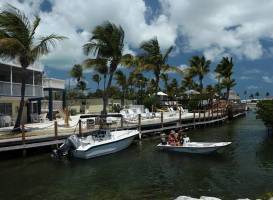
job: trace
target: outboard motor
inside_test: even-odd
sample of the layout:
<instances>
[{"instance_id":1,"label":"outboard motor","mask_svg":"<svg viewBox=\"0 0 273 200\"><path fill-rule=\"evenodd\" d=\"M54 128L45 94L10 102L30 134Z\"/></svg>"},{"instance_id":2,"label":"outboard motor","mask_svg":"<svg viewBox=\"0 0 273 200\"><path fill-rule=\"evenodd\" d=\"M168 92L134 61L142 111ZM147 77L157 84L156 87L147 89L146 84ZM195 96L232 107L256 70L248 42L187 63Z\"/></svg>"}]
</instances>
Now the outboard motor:
<instances>
[{"instance_id":1,"label":"outboard motor","mask_svg":"<svg viewBox=\"0 0 273 200\"><path fill-rule=\"evenodd\" d=\"M60 159L64 157L65 156L71 155L71 151L77 149L79 147L80 143L79 138L75 135L71 135L71 136L67 138L63 144L58 148L54 150L53 149L53 154L52 154L54 158Z\"/></svg>"}]
</instances>

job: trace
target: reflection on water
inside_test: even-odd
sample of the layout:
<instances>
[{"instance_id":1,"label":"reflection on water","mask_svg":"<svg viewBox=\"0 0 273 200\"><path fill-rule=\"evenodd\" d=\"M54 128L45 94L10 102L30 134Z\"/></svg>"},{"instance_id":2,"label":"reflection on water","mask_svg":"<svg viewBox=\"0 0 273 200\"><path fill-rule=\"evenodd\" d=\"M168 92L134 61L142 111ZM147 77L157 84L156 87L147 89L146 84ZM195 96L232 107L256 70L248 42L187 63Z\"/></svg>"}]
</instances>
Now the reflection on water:
<instances>
[{"instance_id":1,"label":"reflection on water","mask_svg":"<svg viewBox=\"0 0 273 200\"><path fill-rule=\"evenodd\" d=\"M155 147L159 141L158 137L137 141L127 149L115 154L90 160L74 160L58 161L52 160L48 154L19 159L0 161L0 195L1 199L16 199L20 200L37 199L53 199L64 200L75 199L80 200L91 199L171 199L181 195L187 195L197 197L202 195L215 196L225 199L232 199L242 197L255 198L273 190L273 140L268 138L263 124L255 118L255 114L250 114L245 118L238 119L224 126L193 131L189 133L192 141L233 141L232 145L221 154L207 155L188 155L158 151Z\"/></svg>"}]
</instances>

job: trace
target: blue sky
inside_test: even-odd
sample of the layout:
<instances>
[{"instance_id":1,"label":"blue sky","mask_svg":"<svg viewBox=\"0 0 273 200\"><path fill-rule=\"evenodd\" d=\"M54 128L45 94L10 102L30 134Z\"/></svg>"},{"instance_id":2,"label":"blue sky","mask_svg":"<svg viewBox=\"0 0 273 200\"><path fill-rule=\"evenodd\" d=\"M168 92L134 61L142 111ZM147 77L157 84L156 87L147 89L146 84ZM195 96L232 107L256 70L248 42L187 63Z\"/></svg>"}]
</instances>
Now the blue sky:
<instances>
[{"instance_id":1,"label":"blue sky","mask_svg":"<svg viewBox=\"0 0 273 200\"><path fill-rule=\"evenodd\" d=\"M259 1L253 0L232 0L228 1L220 0L145 0L130 1L126 0L80 0L76 1L64 0L4 0L0 3L2 7L6 1L22 10L30 17L39 14L42 19L41 26L38 31L40 35L55 33L67 36L69 39L60 43L57 48L48 55L42 58L41 61L48 76L63 79L69 79L68 71L74 64L82 62L86 58L83 54L81 47L88 39L93 28L104 21L109 20L122 26L125 31L125 53L136 53L140 42L156 36L160 43L163 51L172 45L176 48L169 59L170 65L182 66L187 65L190 57L194 55L204 55L212 61L211 72L205 79L205 84L211 84L215 82L213 71L222 56L232 56L235 64L234 77L237 82L235 90L241 94L247 89L248 94L258 92L264 95L267 91L273 94L273 69L272 65L273 57L273 13L273 1L263 0ZM86 73L85 76L90 88L97 87L91 80L91 73ZM172 78L177 78L180 83L180 77L171 74Z\"/></svg>"}]
</instances>

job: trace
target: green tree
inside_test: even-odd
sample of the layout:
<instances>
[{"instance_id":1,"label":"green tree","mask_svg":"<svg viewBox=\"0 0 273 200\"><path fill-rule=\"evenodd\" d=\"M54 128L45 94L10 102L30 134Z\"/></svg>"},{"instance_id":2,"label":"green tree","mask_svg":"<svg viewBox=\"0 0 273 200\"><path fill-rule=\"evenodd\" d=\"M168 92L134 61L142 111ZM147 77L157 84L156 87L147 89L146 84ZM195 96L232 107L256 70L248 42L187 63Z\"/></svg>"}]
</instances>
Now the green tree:
<instances>
[{"instance_id":1,"label":"green tree","mask_svg":"<svg viewBox=\"0 0 273 200\"><path fill-rule=\"evenodd\" d=\"M270 95L270 93L268 92L266 92L266 97L269 97Z\"/></svg>"},{"instance_id":2,"label":"green tree","mask_svg":"<svg viewBox=\"0 0 273 200\"><path fill-rule=\"evenodd\" d=\"M69 71L71 77L76 79L77 83L76 88L81 90L82 92L83 93L86 88L86 84L84 80L83 72L83 68L82 65L78 64L75 64L70 71L70 73Z\"/></svg>"},{"instance_id":3,"label":"green tree","mask_svg":"<svg viewBox=\"0 0 273 200\"><path fill-rule=\"evenodd\" d=\"M97 74L93 74L92 79L93 81L97 83L97 90L99 90L99 87L101 79L100 75L96 73Z\"/></svg>"},{"instance_id":4,"label":"green tree","mask_svg":"<svg viewBox=\"0 0 273 200\"><path fill-rule=\"evenodd\" d=\"M258 99L260 95L259 92L256 92L255 95Z\"/></svg>"},{"instance_id":5,"label":"green tree","mask_svg":"<svg viewBox=\"0 0 273 200\"><path fill-rule=\"evenodd\" d=\"M193 76L193 77L197 76L199 80L199 87L201 92L202 92L203 86L203 79L205 75L209 73L209 70L211 61L206 59L204 56L193 56L190 60L190 69Z\"/></svg>"},{"instance_id":6,"label":"green tree","mask_svg":"<svg viewBox=\"0 0 273 200\"><path fill-rule=\"evenodd\" d=\"M224 57L223 57L219 64L217 66L217 72L219 73L221 78L222 78L221 83L224 88L226 88L226 97L227 101L229 99L229 95L231 88L235 86L236 84L235 79L232 78L233 72L233 68L234 66L232 58Z\"/></svg>"},{"instance_id":7,"label":"green tree","mask_svg":"<svg viewBox=\"0 0 273 200\"><path fill-rule=\"evenodd\" d=\"M167 73L162 73L160 76L160 77L162 80L164 84L165 92L167 92L169 86L168 85L169 77Z\"/></svg>"},{"instance_id":8,"label":"green tree","mask_svg":"<svg viewBox=\"0 0 273 200\"><path fill-rule=\"evenodd\" d=\"M127 92L128 86L128 81L125 74L124 75L123 71L119 70L117 72L116 70L115 77L116 81L119 86L120 87L122 91L122 95L121 102L122 107L124 106L125 96Z\"/></svg>"},{"instance_id":9,"label":"green tree","mask_svg":"<svg viewBox=\"0 0 273 200\"><path fill-rule=\"evenodd\" d=\"M244 92L245 100L246 100L247 93L246 89Z\"/></svg>"},{"instance_id":10,"label":"green tree","mask_svg":"<svg viewBox=\"0 0 273 200\"><path fill-rule=\"evenodd\" d=\"M78 95L81 100L81 105L80 112L82 113L86 112L85 111L83 100L82 98L84 98L84 92L86 89L86 81L85 83L83 73L83 69L82 65L78 64L75 64L70 71L70 75L71 77L76 79L77 82L76 87L78 89L81 91L80 95Z\"/></svg>"},{"instance_id":11,"label":"green tree","mask_svg":"<svg viewBox=\"0 0 273 200\"><path fill-rule=\"evenodd\" d=\"M159 84L161 73L171 69L174 68L167 64L167 62L168 58L173 48L172 46L167 49L165 53L162 52L159 44L157 38L153 38L153 39L143 42L140 46L140 48L143 52L141 55L137 56L138 63L137 66L138 70L140 71L144 70L153 72L153 73L155 77L155 91L158 92L159 90Z\"/></svg>"},{"instance_id":12,"label":"green tree","mask_svg":"<svg viewBox=\"0 0 273 200\"><path fill-rule=\"evenodd\" d=\"M50 51L50 47L55 47L57 40L61 40L65 38L65 37L53 34L46 36L36 38L36 31L39 26L41 20L37 15L32 23L26 16L26 15L16 8L8 4L0 13L0 57L7 59L17 59L22 67L22 72L21 76L26 77L27 68L36 61L43 55L47 55ZM22 77L21 84L21 97L18 112L17 118L14 126L13 131L20 131L20 127L21 121L25 100L25 95L26 79Z\"/></svg>"},{"instance_id":13,"label":"green tree","mask_svg":"<svg viewBox=\"0 0 273 200\"><path fill-rule=\"evenodd\" d=\"M103 68L107 67L107 72L103 75L105 75L105 80L107 79L106 87L103 93L103 108L102 113L107 115L107 108L109 96L108 90L109 90L112 84L113 77L118 65L124 63L121 61L132 57L128 54L124 55L123 53L124 47L124 32L123 28L107 21L101 25L96 26L92 32L89 42L84 45L83 48L85 54L88 55L91 53L96 57L94 58L87 59L83 62L87 68L98 68L102 67Z\"/></svg>"}]
</instances>

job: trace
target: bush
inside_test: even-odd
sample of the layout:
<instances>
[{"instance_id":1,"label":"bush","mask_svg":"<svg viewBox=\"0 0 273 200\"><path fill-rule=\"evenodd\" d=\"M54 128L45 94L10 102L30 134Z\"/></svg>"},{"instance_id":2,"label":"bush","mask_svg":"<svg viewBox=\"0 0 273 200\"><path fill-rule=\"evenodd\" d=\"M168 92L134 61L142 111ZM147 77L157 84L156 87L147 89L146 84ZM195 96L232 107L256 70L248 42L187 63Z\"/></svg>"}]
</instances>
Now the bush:
<instances>
[{"instance_id":1,"label":"bush","mask_svg":"<svg viewBox=\"0 0 273 200\"><path fill-rule=\"evenodd\" d=\"M118 113L121 111L121 105L119 104L113 104L112 109L113 112Z\"/></svg>"},{"instance_id":2,"label":"bush","mask_svg":"<svg viewBox=\"0 0 273 200\"><path fill-rule=\"evenodd\" d=\"M269 127L273 127L273 101L271 100L262 100L264 101L259 101L257 104L257 109L258 107L257 113L258 117L263 120L264 124Z\"/></svg>"},{"instance_id":3,"label":"bush","mask_svg":"<svg viewBox=\"0 0 273 200\"><path fill-rule=\"evenodd\" d=\"M77 114L77 113L76 109L70 109L70 115L72 116Z\"/></svg>"},{"instance_id":4,"label":"bush","mask_svg":"<svg viewBox=\"0 0 273 200\"><path fill-rule=\"evenodd\" d=\"M160 106L160 99L156 96L145 96L143 100L143 105L151 111L152 109L152 107L157 108Z\"/></svg>"}]
</instances>

